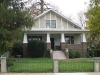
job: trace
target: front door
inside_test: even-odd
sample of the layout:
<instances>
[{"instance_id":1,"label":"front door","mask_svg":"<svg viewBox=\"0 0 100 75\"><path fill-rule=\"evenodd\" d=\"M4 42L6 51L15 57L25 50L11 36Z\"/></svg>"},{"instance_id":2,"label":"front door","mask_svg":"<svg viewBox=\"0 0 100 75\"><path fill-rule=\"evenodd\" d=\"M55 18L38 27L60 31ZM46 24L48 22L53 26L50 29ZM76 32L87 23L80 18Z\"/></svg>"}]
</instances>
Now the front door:
<instances>
[{"instance_id":1,"label":"front door","mask_svg":"<svg viewBox=\"0 0 100 75\"><path fill-rule=\"evenodd\" d=\"M54 51L54 38L50 38L51 42L51 47Z\"/></svg>"}]
</instances>

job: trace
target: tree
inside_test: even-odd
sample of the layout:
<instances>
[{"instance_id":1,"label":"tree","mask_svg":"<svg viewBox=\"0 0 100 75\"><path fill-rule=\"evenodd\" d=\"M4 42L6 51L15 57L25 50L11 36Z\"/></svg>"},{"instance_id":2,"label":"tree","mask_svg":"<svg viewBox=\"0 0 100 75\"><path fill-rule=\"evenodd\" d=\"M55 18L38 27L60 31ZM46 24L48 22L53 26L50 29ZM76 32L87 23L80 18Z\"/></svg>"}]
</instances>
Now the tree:
<instances>
[{"instance_id":1,"label":"tree","mask_svg":"<svg viewBox=\"0 0 100 75\"><path fill-rule=\"evenodd\" d=\"M30 10L32 13L33 17L36 16L37 16L45 11L47 11L49 9L53 8L55 10L60 12L57 6L53 5L49 3L47 3L43 0L36 1L30 0L29 1L30 4L31 2L32 6L31 5Z\"/></svg>"},{"instance_id":2,"label":"tree","mask_svg":"<svg viewBox=\"0 0 100 75\"><path fill-rule=\"evenodd\" d=\"M78 14L79 24L84 27L86 26L85 17L83 10L82 12L81 10Z\"/></svg>"},{"instance_id":3,"label":"tree","mask_svg":"<svg viewBox=\"0 0 100 75\"><path fill-rule=\"evenodd\" d=\"M96 40L94 39L98 40L98 43L100 41L99 37L100 39L100 0L90 0L89 8L87 12L85 13L87 20L86 22L87 24L88 29L90 29L90 35L93 40Z\"/></svg>"},{"instance_id":4,"label":"tree","mask_svg":"<svg viewBox=\"0 0 100 75\"><path fill-rule=\"evenodd\" d=\"M0 55L4 53L8 48L10 46L14 43L11 42L13 41L20 38L21 35L22 37L22 30L23 28L23 32L25 27L29 28L30 27L33 25L33 18L31 16L31 14L30 14L28 9L25 9L25 5L23 1L21 0L4 0L4 1L0 7Z\"/></svg>"}]
</instances>

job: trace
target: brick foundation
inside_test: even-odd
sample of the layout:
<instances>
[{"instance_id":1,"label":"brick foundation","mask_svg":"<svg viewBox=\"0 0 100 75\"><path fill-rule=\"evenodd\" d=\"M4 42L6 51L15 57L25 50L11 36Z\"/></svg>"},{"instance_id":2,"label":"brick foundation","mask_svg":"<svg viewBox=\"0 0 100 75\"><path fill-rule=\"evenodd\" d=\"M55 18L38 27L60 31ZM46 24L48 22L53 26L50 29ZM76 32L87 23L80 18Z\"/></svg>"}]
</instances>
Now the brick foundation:
<instances>
[{"instance_id":1,"label":"brick foundation","mask_svg":"<svg viewBox=\"0 0 100 75\"><path fill-rule=\"evenodd\" d=\"M51 49L51 43L46 43L46 51L45 51L44 56L49 56L49 52L48 54L49 51L47 51L49 49Z\"/></svg>"},{"instance_id":2,"label":"brick foundation","mask_svg":"<svg viewBox=\"0 0 100 75\"><path fill-rule=\"evenodd\" d=\"M87 42L82 42L82 49L83 57L86 57L87 49Z\"/></svg>"},{"instance_id":3,"label":"brick foundation","mask_svg":"<svg viewBox=\"0 0 100 75\"><path fill-rule=\"evenodd\" d=\"M51 49L51 43L47 43L47 49L46 47L47 51L49 49Z\"/></svg>"},{"instance_id":4,"label":"brick foundation","mask_svg":"<svg viewBox=\"0 0 100 75\"><path fill-rule=\"evenodd\" d=\"M80 44L67 44L66 47L68 48L76 51L76 50L81 52L82 56L82 57L86 57L87 49L87 42L83 42Z\"/></svg>"},{"instance_id":5,"label":"brick foundation","mask_svg":"<svg viewBox=\"0 0 100 75\"><path fill-rule=\"evenodd\" d=\"M61 50L64 50L65 48L65 42L61 42L60 44Z\"/></svg>"},{"instance_id":6,"label":"brick foundation","mask_svg":"<svg viewBox=\"0 0 100 75\"><path fill-rule=\"evenodd\" d=\"M27 49L27 43L23 43L23 57L27 57L28 56Z\"/></svg>"}]
</instances>

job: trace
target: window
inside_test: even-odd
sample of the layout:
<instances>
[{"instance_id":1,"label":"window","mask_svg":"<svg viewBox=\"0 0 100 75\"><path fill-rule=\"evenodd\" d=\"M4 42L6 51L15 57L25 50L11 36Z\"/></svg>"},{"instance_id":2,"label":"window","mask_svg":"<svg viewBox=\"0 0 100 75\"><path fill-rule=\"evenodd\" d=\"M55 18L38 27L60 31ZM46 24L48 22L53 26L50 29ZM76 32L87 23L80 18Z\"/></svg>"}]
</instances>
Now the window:
<instances>
[{"instance_id":1,"label":"window","mask_svg":"<svg viewBox=\"0 0 100 75\"><path fill-rule=\"evenodd\" d=\"M52 28L56 28L56 20L46 20L46 29L47 27Z\"/></svg>"},{"instance_id":2,"label":"window","mask_svg":"<svg viewBox=\"0 0 100 75\"><path fill-rule=\"evenodd\" d=\"M50 20L46 20L46 28L49 27L50 27Z\"/></svg>"},{"instance_id":3,"label":"window","mask_svg":"<svg viewBox=\"0 0 100 75\"><path fill-rule=\"evenodd\" d=\"M42 36L28 36L28 41L33 40L42 40Z\"/></svg>"},{"instance_id":4,"label":"window","mask_svg":"<svg viewBox=\"0 0 100 75\"><path fill-rule=\"evenodd\" d=\"M74 44L74 36L65 36L65 40L67 44Z\"/></svg>"}]
</instances>

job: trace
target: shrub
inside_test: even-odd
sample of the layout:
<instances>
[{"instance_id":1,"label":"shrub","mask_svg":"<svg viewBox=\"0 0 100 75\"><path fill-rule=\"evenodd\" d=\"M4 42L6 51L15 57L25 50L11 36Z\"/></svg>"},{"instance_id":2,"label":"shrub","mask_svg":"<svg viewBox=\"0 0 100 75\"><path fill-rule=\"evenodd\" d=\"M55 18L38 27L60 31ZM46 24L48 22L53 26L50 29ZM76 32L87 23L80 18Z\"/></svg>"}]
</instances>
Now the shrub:
<instances>
[{"instance_id":1,"label":"shrub","mask_svg":"<svg viewBox=\"0 0 100 75\"><path fill-rule=\"evenodd\" d=\"M69 49L69 58L75 58L75 52L73 50Z\"/></svg>"},{"instance_id":2,"label":"shrub","mask_svg":"<svg viewBox=\"0 0 100 75\"><path fill-rule=\"evenodd\" d=\"M13 54L14 56L19 55L23 56L23 51L22 42L20 41L16 41L13 46Z\"/></svg>"},{"instance_id":3,"label":"shrub","mask_svg":"<svg viewBox=\"0 0 100 75\"><path fill-rule=\"evenodd\" d=\"M75 51L75 58L80 58L81 57L81 53L79 51Z\"/></svg>"},{"instance_id":4,"label":"shrub","mask_svg":"<svg viewBox=\"0 0 100 75\"><path fill-rule=\"evenodd\" d=\"M30 42L29 40L28 47L28 53L29 57L42 57L43 56L45 51L46 45L44 41L36 40L31 40Z\"/></svg>"},{"instance_id":5,"label":"shrub","mask_svg":"<svg viewBox=\"0 0 100 75\"><path fill-rule=\"evenodd\" d=\"M14 59L7 59L7 67L13 66L13 65L16 60Z\"/></svg>"},{"instance_id":6,"label":"shrub","mask_svg":"<svg viewBox=\"0 0 100 75\"><path fill-rule=\"evenodd\" d=\"M87 50L87 57L94 57L95 53L95 51L93 49L89 48Z\"/></svg>"}]
</instances>

